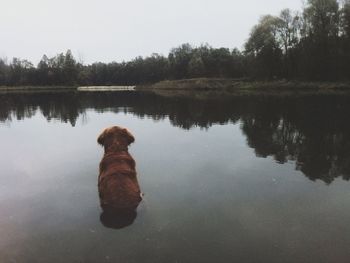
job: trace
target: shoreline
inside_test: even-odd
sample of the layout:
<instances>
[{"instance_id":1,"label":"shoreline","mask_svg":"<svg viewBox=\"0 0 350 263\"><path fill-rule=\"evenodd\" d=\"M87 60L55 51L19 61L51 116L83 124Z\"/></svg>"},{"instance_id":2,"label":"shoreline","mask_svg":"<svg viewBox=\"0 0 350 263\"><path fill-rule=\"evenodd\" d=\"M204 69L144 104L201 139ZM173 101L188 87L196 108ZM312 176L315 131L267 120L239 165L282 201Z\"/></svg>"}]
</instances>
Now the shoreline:
<instances>
[{"instance_id":1,"label":"shoreline","mask_svg":"<svg viewBox=\"0 0 350 263\"><path fill-rule=\"evenodd\" d=\"M311 90L330 89L335 90L350 90L350 82L313 82L291 81L284 80L268 81L260 81L236 79L226 79L214 78L210 79L204 78L198 78L194 79L172 80L161 81L151 85L141 85L136 88L139 90L206 90L223 90L227 91L238 90Z\"/></svg>"},{"instance_id":2,"label":"shoreline","mask_svg":"<svg viewBox=\"0 0 350 263\"><path fill-rule=\"evenodd\" d=\"M309 92L313 93L336 92L350 92L350 82L305 82L280 80L272 81L257 81L237 79L203 78L198 78L194 79L172 80L161 81L156 83L147 85L125 86L120 85L100 86L0 86L0 92L4 93L13 92L57 92L64 91L91 92L108 91L112 92L135 91L147 91L159 93L168 93L172 92L181 93L195 92L238 93L265 93L294 92Z\"/></svg>"}]
</instances>

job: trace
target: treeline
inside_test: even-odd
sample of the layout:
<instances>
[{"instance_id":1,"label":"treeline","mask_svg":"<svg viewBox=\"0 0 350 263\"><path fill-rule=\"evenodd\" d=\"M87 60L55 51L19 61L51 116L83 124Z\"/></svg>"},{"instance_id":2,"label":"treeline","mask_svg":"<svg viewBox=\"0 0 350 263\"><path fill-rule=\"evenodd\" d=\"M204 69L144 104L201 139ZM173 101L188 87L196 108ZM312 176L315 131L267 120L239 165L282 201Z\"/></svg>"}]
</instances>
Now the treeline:
<instances>
[{"instance_id":1,"label":"treeline","mask_svg":"<svg viewBox=\"0 0 350 263\"><path fill-rule=\"evenodd\" d=\"M282 10L279 16L266 15L262 17L257 25L252 30L243 50L224 48L214 48L208 45L194 47L189 44L184 44L171 50L167 56L156 54L146 57L138 57L128 62L96 63L89 65L85 65L75 59L70 50L51 58L44 55L36 67L29 61L16 58L9 62L5 59L0 59L0 85L12 86L20 85L127 85L146 84L168 79L181 79L201 77L231 78L274 79L288 79L326 81L337 81L350 80L350 0L307 0L303 10L294 12L288 9Z\"/></svg>"},{"instance_id":2,"label":"treeline","mask_svg":"<svg viewBox=\"0 0 350 263\"><path fill-rule=\"evenodd\" d=\"M157 54L153 54L148 57L138 57L131 61L119 63L115 62L109 63L96 63L89 65L84 65L76 61L70 50L51 58L44 56L35 68L30 61L15 58L8 64L5 59L0 60L0 86L5 85L11 86L20 85L125 85L147 84L169 79L179 79L199 77L222 77L237 78L246 75L243 71L244 56L235 48L232 52L227 48L222 48L216 49L206 45L194 48L189 44L184 44L179 47L172 49L167 57Z\"/></svg>"}]
</instances>

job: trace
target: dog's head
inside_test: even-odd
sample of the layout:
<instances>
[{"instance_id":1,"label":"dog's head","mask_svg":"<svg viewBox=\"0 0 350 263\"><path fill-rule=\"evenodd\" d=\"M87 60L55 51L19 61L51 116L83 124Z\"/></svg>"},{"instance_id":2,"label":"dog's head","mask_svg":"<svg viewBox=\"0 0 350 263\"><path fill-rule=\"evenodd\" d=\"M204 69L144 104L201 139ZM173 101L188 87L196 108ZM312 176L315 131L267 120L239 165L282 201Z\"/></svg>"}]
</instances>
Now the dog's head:
<instances>
[{"instance_id":1,"label":"dog's head","mask_svg":"<svg viewBox=\"0 0 350 263\"><path fill-rule=\"evenodd\" d=\"M97 140L98 143L103 146L107 147L114 144L120 145L122 147L126 147L135 141L135 139L133 135L126 129L118 126L112 126L114 127L107 128L100 134Z\"/></svg>"}]
</instances>

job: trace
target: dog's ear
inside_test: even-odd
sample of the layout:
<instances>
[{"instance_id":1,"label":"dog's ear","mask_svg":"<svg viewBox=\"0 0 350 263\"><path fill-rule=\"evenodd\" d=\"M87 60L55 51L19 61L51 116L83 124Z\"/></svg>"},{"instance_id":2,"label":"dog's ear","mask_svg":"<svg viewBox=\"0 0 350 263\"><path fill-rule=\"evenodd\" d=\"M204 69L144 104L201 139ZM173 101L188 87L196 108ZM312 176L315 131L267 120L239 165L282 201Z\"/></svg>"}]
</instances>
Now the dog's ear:
<instances>
[{"instance_id":1,"label":"dog's ear","mask_svg":"<svg viewBox=\"0 0 350 263\"><path fill-rule=\"evenodd\" d=\"M134 136L126 129L123 129L123 131L126 135L127 136L128 144L130 144L134 142L135 140Z\"/></svg>"},{"instance_id":2,"label":"dog's ear","mask_svg":"<svg viewBox=\"0 0 350 263\"><path fill-rule=\"evenodd\" d=\"M105 129L99 136L97 140L98 144L102 145L103 146L104 146L104 142L106 133Z\"/></svg>"}]
</instances>

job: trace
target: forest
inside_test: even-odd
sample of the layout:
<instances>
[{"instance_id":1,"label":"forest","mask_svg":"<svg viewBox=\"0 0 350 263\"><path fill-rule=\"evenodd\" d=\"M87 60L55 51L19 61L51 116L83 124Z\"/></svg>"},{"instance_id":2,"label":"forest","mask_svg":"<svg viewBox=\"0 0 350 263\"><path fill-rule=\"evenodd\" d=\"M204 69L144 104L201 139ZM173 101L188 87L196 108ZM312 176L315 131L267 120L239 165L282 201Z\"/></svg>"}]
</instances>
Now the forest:
<instances>
[{"instance_id":1,"label":"forest","mask_svg":"<svg viewBox=\"0 0 350 263\"><path fill-rule=\"evenodd\" d=\"M282 10L278 16L264 15L252 29L246 42L241 50L237 48L215 48L207 44L193 46L187 43L171 49L167 56L155 53L146 57L137 57L130 61L104 63L98 62L88 65L76 60L70 50L49 58L45 54L36 66L26 59L14 58L10 60L0 57L0 86L23 86L28 85L39 86L104 85L133 85L154 83L163 80L174 80L203 77L208 78L220 78L266 80L274 80L279 79L309 81L350 81L350 0L307 0L302 10L294 11L287 9Z\"/></svg>"}]
</instances>

